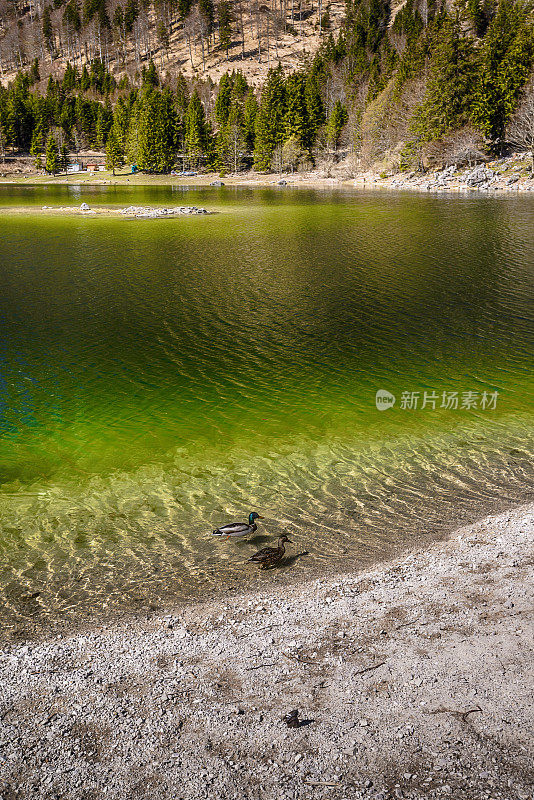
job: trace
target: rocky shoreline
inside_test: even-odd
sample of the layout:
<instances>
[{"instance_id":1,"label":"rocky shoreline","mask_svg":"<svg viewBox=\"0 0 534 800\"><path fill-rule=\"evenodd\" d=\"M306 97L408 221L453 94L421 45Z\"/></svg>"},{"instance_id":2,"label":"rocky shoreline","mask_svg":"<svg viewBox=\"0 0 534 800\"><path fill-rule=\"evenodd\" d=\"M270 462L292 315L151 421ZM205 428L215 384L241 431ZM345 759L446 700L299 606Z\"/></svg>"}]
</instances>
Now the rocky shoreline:
<instances>
[{"instance_id":1,"label":"rocky shoreline","mask_svg":"<svg viewBox=\"0 0 534 800\"><path fill-rule=\"evenodd\" d=\"M135 206L130 206L119 209L104 207L91 208L87 203L83 203L79 206L58 207L52 206L42 206L41 211L87 215L121 215L136 218L165 218L184 215L188 216L193 215L204 215L213 213L204 208L193 206L165 207Z\"/></svg>"},{"instance_id":2,"label":"rocky shoreline","mask_svg":"<svg viewBox=\"0 0 534 800\"><path fill-rule=\"evenodd\" d=\"M485 164L479 164L471 168L458 169L453 165L442 170L421 174L413 172L380 178L365 176L356 179L357 183L370 181L392 189L415 189L425 191L441 191L470 192L474 191L491 192L534 192L534 176L530 168L532 161L530 155L523 154L512 158L504 158Z\"/></svg>"},{"instance_id":3,"label":"rocky shoreline","mask_svg":"<svg viewBox=\"0 0 534 800\"><path fill-rule=\"evenodd\" d=\"M274 587L267 572L263 590L182 608L142 620L123 622L45 641L5 646L0 654L0 796L5 800L40 798L181 800L246 798L370 800L440 798L479 800L529 800L532 796L534 743L533 650L533 583L534 505L529 505L461 529L447 541L359 574L317 580L295 587ZM297 708L302 724L290 728L281 718Z\"/></svg>"}]
</instances>

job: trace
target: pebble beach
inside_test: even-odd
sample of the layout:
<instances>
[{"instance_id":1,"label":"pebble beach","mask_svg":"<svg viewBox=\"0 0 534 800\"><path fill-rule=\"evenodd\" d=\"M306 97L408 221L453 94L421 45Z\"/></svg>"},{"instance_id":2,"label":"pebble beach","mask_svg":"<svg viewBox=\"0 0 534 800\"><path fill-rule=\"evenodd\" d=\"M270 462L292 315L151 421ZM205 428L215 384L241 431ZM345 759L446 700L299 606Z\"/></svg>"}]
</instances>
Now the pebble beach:
<instances>
[{"instance_id":1,"label":"pebble beach","mask_svg":"<svg viewBox=\"0 0 534 800\"><path fill-rule=\"evenodd\" d=\"M0 796L4 800L122 798L191 800L195 798L344 798L374 800L402 798L470 798L484 800L529 800L533 795L534 732L533 631L534 506L528 505L457 530L448 540L366 571L297 585L255 592L175 609L143 619L119 622L41 641L5 645L0 653ZM282 718L297 709L299 726L289 728Z\"/></svg>"}]
</instances>

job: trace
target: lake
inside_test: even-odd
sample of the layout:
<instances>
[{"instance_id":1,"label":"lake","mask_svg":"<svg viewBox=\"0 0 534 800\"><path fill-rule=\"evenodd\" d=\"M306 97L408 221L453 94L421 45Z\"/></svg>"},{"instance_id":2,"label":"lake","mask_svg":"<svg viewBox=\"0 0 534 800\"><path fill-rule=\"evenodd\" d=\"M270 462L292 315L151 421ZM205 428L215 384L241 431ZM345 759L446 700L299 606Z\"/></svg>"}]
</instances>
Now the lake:
<instances>
[{"instance_id":1,"label":"lake","mask_svg":"<svg viewBox=\"0 0 534 800\"><path fill-rule=\"evenodd\" d=\"M438 196L403 193L221 188L3 187L0 192L0 621L9 636L120 611L156 609L171 601L359 567L445 535L457 525L533 497L534 197ZM42 205L78 205L84 201L92 205L201 205L218 212L212 216L150 220L34 214ZM260 572L244 562L253 551L286 530L294 542L287 565L275 572ZM214 541L210 531L227 521L244 520L253 509L265 517L254 542ZM23 205L26 214L6 213Z\"/></svg>"}]
</instances>

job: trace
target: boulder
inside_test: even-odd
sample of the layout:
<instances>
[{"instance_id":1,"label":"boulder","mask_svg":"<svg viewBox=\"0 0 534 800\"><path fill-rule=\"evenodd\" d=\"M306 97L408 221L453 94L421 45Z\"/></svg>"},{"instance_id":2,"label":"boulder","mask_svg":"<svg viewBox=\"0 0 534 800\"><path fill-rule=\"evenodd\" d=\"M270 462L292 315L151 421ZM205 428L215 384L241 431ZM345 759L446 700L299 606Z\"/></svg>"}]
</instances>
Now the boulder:
<instances>
[{"instance_id":1,"label":"boulder","mask_svg":"<svg viewBox=\"0 0 534 800\"><path fill-rule=\"evenodd\" d=\"M465 181L468 186L473 187L478 187L492 179L494 176L494 172L483 165L479 165L466 174Z\"/></svg>"}]
</instances>

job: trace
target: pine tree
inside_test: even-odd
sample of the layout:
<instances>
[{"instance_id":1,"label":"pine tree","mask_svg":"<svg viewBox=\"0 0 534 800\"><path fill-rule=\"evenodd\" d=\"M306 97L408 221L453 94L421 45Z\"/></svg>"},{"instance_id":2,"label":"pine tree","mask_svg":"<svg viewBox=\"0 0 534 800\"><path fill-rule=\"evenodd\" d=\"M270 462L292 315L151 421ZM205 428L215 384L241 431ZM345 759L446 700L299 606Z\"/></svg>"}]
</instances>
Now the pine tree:
<instances>
[{"instance_id":1,"label":"pine tree","mask_svg":"<svg viewBox=\"0 0 534 800\"><path fill-rule=\"evenodd\" d=\"M45 6L42 17L42 30L43 40L50 55L51 60L54 58L54 35L49 6Z\"/></svg>"},{"instance_id":2,"label":"pine tree","mask_svg":"<svg viewBox=\"0 0 534 800\"><path fill-rule=\"evenodd\" d=\"M161 92L147 86L140 96L139 103L138 130L138 149L137 164L139 168L145 171L159 173L168 172L174 164L176 153L176 117L172 98L169 92Z\"/></svg>"},{"instance_id":3,"label":"pine tree","mask_svg":"<svg viewBox=\"0 0 534 800\"><path fill-rule=\"evenodd\" d=\"M266 82L263 88L259 109L256 116L255 127L254 167L262 172L271 169L273 156L276 148L282 145L284 134L285 100L285 89L281 66L274 69L269 70Z\"/></svg>"},{"instance_id":4,"label":"pine tree","mask_svg":"<svg viewBox=\"0 0 534 800\"><path fill-rule=\"evenodd\" d=\"M198 166L201 160L208 153L209 136L203 107L197 92L195 91L190 100L185 118L185 149L190 165Z\"/></svg>"},{"instance_id":5,"label":"pine tree","mask_svg":"<svg viewBox=\"0 0 534 800\"><path fill-rule=\"evenodd\" d=\"M148 85L154 87L159 87L159 77L153 61L151 59L149 65L147 69L143 68L142 73L142 81L143 85Z\"/></svg>"},{"instance_id":6,"label":"pine tree","mask_svg":"<svg viewBox=\"0 0 534 800\"><path fill-rule=\"evenodd\" d=\"M348 119L347 111L341 100L337 99L328 118L327 127L327 139L331 147L332 147L336 150L339 144L341 132Z\"/></svg>"},{"instance_id":7,"label":"pine tree","mask_svg":"<svg viewBox=\"0 0 534 800\"><path fill-rule=\"evenodd\" d=\"M115 170L123 166L125 162L124 159L124 150L122 145L117 136L115 126L113 126L110 130L106 144L106 167L112 170L114 177L115 175Z\"/></svg>"},{"instance_id":8,"label":"pine tree","mask_svg":"<svg viewBox=\"0 0 534 800\"><path fill-rule=\"evenodd\" d=\"M88 70L86 65L84 64L81 75L80 80L80 87L82 92L87 92L91 85L91 81Z\"/></svg>"},{"instance_id":9,"label":"pine tree","mask_svg":"<svg viewBox=\"0 0 534 800\"><path fill-rule=\"evenodd\" d=\"M472 112L473 122L495 147L499 147L503 137L507 121L517 104L521 91L527 80L534 62L534 31L523 6L510 0L501 0L496 13L485 35L481 52L478 84L476 89Z\"/></svg>"},{"instance_id":10,"label":"pine tree","mask_svg":"<svg viewBox=\"0 0 534 800\"><path fill-rule=\"evenodd\" d=\"M232 21L231 5L229 0L219 0L217 8L219 35L219 41L220 47L226 51L226 58L228 61L229 49L231 45L232 29Z\"/></svg>"},{"instance_id":11,"label":"pine tree","mask_svg":"<svg viewBox=\"0 0 534 800\"><path fill-rule=\"evenodd\" d=\"M309 120L305 94L306 80L304 73L295 72L289 75L286 81L285 92L286 104L284 132L284 137L286 140L293 138L297 143L300 148L304 147L308 140L309 128Z\"/></svg>"},{"instance_id":12,"label":"pine tree","mask_svg":"<svg viewBox=\"0 0 534 800\"><path fill-rule=\"evenodd\" d=\"M316 70L312 70L308 75L306 80L305 93L308 121L308 126L306 140L306 145L309 149L315 144L320 127L325 123L326 119L319 84L319 76Z\"/></svg>"},{"instance_id":13,"label":"pine tree","mask_svg":"<svg viewBox=\"0 0 534 800\"><path fill-rule=\"evenodd\" d=\"M476 76L476 66L474 46L472 40L462 34L459 24L443 14L439 19L434 36L434 43L429 72L427 90L422 104L415 115L411 127L412 131L419 135L422 141L428 141L440 137L455 127L460 127L468 123Z\"/></svg>"},{"instance_id":14,"label":"pine tree","mask_svg":"<svg viewBox=\"0 0 534 800\"><path fill-rule=\"evenodd\" d=\"M34 84L40 81L39 60L38 58L34 58L30 71L29 76L31 84Z\"/></svg>"},{"instance_id":15,"label":"pine tree","mask_svg":"<svg viewBox=\"0 0 534 800\"><path fill-rule=\"evenodd\" d=\"M181 72L179 72L177 77L176 88L176 103L179 110L182 114L186 113L189 102L189 94L187 86L187 81Z\"/></svg>"},{"instance_id":16,"label":"pine tree","mask_svg":"<svg viewBox=\"0 0 534 800\"><path fill-rule=\"evenodd\" d=\"M66 145L62 144L60 151L58 160L60 171L67 172L69 161L68 150Z\"/></svg>"},{"instance_id":17,"label":"pine tree","mask_svg":"<svg viewBox=\"0 0 534 800\"><path fill-rule=\"evenodd\" d=\"M247 151L252 152L254 148L255 132L255 125L258 108L258 103L253 89L250 89L246 95L244 107L244 132Z\"/></svg>"},{"instance_id":18,"label":"pine tree","mask_svg":"<svg viewBox=\"0 0 534 800\"><path fill-rule=\"evenodd\" d=\"M56 140L52 134L50 134L47 140L46 146L45 165L45 169L47 173L54 175L58 172L59 164L59 157L58 146Z\"/></svg>"},{"instance_id":19,"label":"pine tree","mask_svg":"<svg viewBox=\"0 0 534 800\"><path fill-rule=\"evenodd\" d=\"M219 84L219 89L215 104L215 118L220 128L226 124L230 110L231 97L232 93L232 82L230 77L226 71L221 77Z\"/></svg>"}]
</instances>

